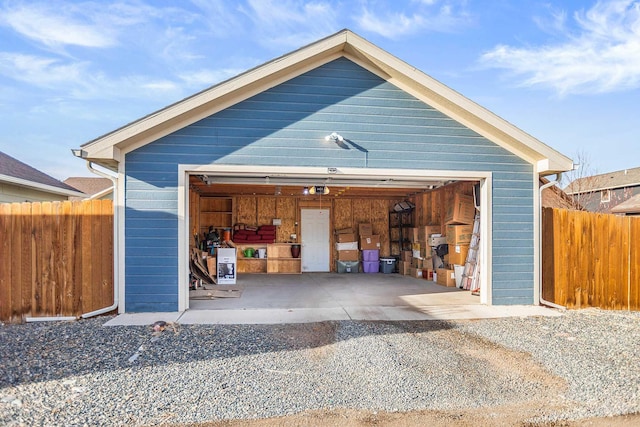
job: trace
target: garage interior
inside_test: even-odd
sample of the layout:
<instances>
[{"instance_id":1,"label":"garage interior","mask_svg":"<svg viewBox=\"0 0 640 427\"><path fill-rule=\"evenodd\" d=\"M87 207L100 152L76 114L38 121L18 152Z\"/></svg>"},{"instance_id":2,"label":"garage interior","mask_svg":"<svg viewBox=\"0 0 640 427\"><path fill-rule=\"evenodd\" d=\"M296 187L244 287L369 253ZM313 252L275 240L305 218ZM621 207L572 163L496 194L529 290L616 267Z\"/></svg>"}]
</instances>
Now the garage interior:
<instances>
[{"instance_id":1,"label":"garage interior","mask_svg":"<svg viewBox=\"0 0 640 427\"><path fill-rule=\"evenodd\" d=\"M459 222L456 206L461 198L477 205L478 181L416 180L399 181L383 178L342 181L334 178L318 177L234 177L203 173L189 175L189 222L191 255L190 309L226 308L255 308L280 305L284 308L304 292L307 299L322 304L323 296L345 298L344 288L361 302L375 305L391 299L402 305L402 295L430 295L430 304L478 304L479 284L472 289L461 289L459 276L466 261L471 237L468 232L474 226L467 213L464 223ZM328 210L328 262L325 268L307 270L303 266L304 251L310 250L303 236L302 210ZM212 229L221 240L214 245L235 247L236 258L234 286L210 285L217 278L215 250L206 238ZM452 240L452 226L468 231L461 241ZM279 300L246 291L253 288L271 290L269 295ZM430 245L429 236L443 236L436 247ZM301 255L294 254L291 248L304 242ZM445 255L434 252L438 245L448 247ZM470 275L472 266L466 265L464 275ZM241 298L229 297L234 289ZM445 244L448 229L450 236L449 243ZM361 246L372 242L374 246Z\"/></svg>"}]
</instances>

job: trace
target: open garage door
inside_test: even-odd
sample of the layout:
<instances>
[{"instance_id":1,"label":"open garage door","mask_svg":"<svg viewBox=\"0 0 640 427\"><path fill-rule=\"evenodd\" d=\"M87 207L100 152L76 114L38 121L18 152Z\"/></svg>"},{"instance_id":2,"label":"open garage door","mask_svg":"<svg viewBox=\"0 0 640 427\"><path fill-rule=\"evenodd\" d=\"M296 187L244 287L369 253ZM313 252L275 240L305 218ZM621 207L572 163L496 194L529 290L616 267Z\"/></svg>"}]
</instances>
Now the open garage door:
<instances>
[{"instance_id":1,"label":"open garage door","mask_svg":"<svg viewBox=\"0 0 640 427\"><path fill-rule=\"evenodd\" d=\"M257 228L263 225L274 226L273 243L293 245L304 241L301 217L303 209L328 211L329 217L329 270L334 273L338 270L334 230L351 227L356 229L359 223L372 222L380 236L380 256L395 255L408 247L391 247L396 239L389 213L398 202L411 201L416 207L410 222L404 225L416 228L440 222L447 192L462 191L469 194L475 185L479 190L478 200L484 212L489 212L491 177L489 173L475 172L369 169L350 168L284 167L213 165L184 166L180 168L180 192L183 196L179 202L182 235L180 239L181 263L180 305L186 308L190 307L188 295L189 255L191 248L198 243L194 239L194 235L202 235L212 226L221 234L227 230L233 235L241 227ZM267 262L255 255L260 246L253 242L248 246L255 250L244 252L247 245L235 242L241 248L238 269L239 277L253 277L257 280L267 280L263 273L300 274L304 269L299 261L268 263L278 266L274 272L267 268ZM480 267L482 287L479 300L485 304L490 304L489 256L485 256ZM488 255L489 227L484 220L479 230L488 238L481 240L482 249Z\"/></svg>"}]
</instances>

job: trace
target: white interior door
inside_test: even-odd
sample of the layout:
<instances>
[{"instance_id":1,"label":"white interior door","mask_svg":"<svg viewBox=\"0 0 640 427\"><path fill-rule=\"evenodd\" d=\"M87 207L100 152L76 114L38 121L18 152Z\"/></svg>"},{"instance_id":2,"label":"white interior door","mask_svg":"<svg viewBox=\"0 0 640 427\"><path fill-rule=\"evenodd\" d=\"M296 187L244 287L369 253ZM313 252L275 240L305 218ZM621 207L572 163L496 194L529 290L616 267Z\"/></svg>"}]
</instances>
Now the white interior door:
<instances>
[{"instance_id":1,"label":"white interior door","mask_svg":"<svg viewBox=\"0 0 640 427\"><path fill-rule=\"evenodd\" d=\"M330 222L329 220L330 210L326 209L301 209L301 239L302 249L301 254L302 272L330 272Z\"/></svg>"}]
</instances>

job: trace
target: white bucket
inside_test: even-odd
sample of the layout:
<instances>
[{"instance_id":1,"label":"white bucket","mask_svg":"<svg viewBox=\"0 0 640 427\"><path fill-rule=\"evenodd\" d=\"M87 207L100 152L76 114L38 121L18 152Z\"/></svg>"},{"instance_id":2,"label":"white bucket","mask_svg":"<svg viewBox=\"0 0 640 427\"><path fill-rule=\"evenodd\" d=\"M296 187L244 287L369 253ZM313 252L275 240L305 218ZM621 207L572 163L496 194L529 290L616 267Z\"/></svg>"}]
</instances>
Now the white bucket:
<instances>
[{"instance_id":1,"label":"white bucket","mask_svg":"<svg viewBox=\"0 0 640 427\"><path fill-rule=\"evenodd\" d=\"M458 265L454 265L454 274L456 285L456 287L461 288L462 288L462 278L464 270L464 266Z\"/></svg>"},{"instance_id":2,"label":"white bucket","mask_svg":"<svg viewBox=\"0 0 640 427\"><path fill-rule=\"evenodd\" d=\"M266 249L264 248L259 248L257 249L258 253L258 258L265 258L266 256Z\"/></svg>"}]
</instances>

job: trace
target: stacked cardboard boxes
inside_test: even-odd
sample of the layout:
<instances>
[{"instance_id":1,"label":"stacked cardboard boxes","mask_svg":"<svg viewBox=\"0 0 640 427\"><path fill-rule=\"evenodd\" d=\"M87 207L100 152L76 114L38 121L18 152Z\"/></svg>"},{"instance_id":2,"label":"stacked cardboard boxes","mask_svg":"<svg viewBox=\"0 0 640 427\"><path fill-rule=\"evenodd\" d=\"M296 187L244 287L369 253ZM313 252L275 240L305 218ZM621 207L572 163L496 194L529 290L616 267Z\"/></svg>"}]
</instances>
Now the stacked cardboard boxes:
<instances>
[{"instance_id":1,"label":"stacked cardboard boxes","mask_svg":"<svg viewBox=\"0 0 640 427\"><path fill-rule=\"evenodd\" d=\"M351 228L347 228L343 229L335 230L335 245L337 253L336 260L337 267L336 270L340 273L355 273L359 272L359 257L358 244L354 230Z\"/></svg>"},{"instance_id":2,"label":"stacked cardboard boxes","mask_svg":"<svg viewBox=\"0 0 640 427\"><path fill-rule=\"evenodd\" d=\"M353 228L348 228L335 230L335 243L337 254L336 259L338 272L358 272L361 270L366 273L377 273L379 270L380 235L373 235L372 224L367 223L363 223L358 225L358 233L356 234Z\"/></svg>"},{"instance_id":3,"label":"stacked cardboard boxes","mask_svg":"<svg viewBox=\"0 0 640 427\"><path fill-rule=\"evenodd\" d=\"M475 208L473 196L461 194L454 194L452 202L447 208L445 217L446 231L446 242L448 246L448 252L444 259L444 268L436 272L437 274L438 283L444 286L456 286L455 277L455 266L463 266L465 265L473 230L473 225L475 214Z\"/></svg>"},{"instance_id":4,"label":"stacked cardboard boxes","mask_svg":"<svg viewBox=\"0 0 640 427\"><path fill-rule=\"evenodd\" d=\"M408 230L408 236L411 241L411 250L402 251L398 266L398 270L400 274L407 275L418 278L424 278L429 280L433 280L433 273L434 265L433 252L430 245L430 241L433 235L440 235L441 229L440 225L429 225L411 228Z\"/></svg>"}]
</instances>

